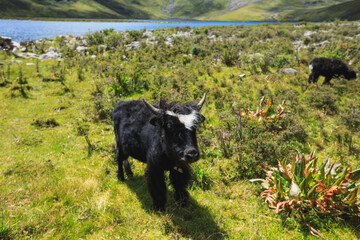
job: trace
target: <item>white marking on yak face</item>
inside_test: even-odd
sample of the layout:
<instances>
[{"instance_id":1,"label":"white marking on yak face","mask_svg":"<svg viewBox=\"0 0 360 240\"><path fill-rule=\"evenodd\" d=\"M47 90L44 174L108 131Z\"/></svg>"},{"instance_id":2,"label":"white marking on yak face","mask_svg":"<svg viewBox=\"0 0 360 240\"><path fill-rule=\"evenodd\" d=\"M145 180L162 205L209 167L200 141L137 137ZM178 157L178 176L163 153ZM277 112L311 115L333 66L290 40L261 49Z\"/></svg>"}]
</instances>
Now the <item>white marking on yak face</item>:
<instances>
[{"instance_id":1,"label":"white marking on yak face","mask_svg":"<svg viewBox=\"0 0 360 240\"><path fill-rule=\"evenodd\" d=\"M177 117L182 124L184 124L185 128L189 129L190 130L196 125L198 121L198 117L195 110L194 110L189 114L178 114L171 111L166 111L166 115L167 114L171 116Z\"/></svg>"},{"instance_id":2,"label":"white marking on yak face","mask_svg":"<svg viewBox=\"0 0 360 240\"><path fill-rule=\"evenodd\" d=\"M313 66L311 65L309 65L309 70L312 71L313 70Z\"/></svg>"}]
</instances>

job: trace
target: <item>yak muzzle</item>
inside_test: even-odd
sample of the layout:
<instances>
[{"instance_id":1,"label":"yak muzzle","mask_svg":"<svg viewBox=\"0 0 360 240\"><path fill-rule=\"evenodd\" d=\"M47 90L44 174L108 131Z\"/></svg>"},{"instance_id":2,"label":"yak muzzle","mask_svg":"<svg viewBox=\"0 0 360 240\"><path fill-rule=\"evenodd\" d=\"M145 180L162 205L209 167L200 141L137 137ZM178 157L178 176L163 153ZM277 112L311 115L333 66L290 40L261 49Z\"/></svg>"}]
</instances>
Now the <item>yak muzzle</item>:
<instances>
[{"instance_id":1,"label":"yak muzzle","mask_svg":"<svg viewBox=\"0 0 360 240\"><path fill-rule=\"evenodd\" d=\"M185 160L187 162L194 162L198 160L199 158L199 153L197 149L193 148L190 148L186 150L184 154L184 158L181 160Z\"/></svg>"}]
</instances>

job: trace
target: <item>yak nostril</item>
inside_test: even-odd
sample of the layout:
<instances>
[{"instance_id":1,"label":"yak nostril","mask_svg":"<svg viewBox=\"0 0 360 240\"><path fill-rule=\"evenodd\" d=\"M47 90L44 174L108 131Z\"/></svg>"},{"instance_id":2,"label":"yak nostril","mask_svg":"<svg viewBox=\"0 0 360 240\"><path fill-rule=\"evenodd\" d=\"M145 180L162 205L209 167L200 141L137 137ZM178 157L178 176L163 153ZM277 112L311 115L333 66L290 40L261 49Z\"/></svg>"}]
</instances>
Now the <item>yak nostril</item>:
<instances>
[{"instance_id":1,"label":"yak nostril","mask_svg":"<svg viewBox=\"0 0 360 240\"><path fill-rule=\"evenodd\" d=\"M197 159L199 157L199 153L198 152L195 148L190 148L192 149L187 150L185 154L185 157L189 159Z\"/></svg>"}]
</instances>

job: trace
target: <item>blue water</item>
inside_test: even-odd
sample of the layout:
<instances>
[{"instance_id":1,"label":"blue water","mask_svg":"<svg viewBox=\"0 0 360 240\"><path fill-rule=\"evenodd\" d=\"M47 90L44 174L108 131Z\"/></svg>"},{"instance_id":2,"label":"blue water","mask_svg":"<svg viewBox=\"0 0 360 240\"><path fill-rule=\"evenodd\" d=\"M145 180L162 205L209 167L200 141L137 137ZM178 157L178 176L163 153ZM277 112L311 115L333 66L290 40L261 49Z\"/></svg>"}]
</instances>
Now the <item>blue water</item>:
<instances>
[{"instance_id":1,"label":"blue water","mask_svg":"<svg viewBox=\"0 0 360 240\"><path fill-rule=\"evenodd\" d=\"M152 30L158 28L177 27L183 27L187 26L194 27L210 26L245 25L256 25L264 22L232 22L210 21L180 21L175 20L155 21L139 21L129 20L129 22L85 22L43 21L21 20L0 20L0 36L4 36L11 37L13 41L37 40L45 38L53 38L60 35L67 35L80 36L93 31L112 28L117 31L134 30L143 30L141 29Z\"/></svg>"}]
</instances>

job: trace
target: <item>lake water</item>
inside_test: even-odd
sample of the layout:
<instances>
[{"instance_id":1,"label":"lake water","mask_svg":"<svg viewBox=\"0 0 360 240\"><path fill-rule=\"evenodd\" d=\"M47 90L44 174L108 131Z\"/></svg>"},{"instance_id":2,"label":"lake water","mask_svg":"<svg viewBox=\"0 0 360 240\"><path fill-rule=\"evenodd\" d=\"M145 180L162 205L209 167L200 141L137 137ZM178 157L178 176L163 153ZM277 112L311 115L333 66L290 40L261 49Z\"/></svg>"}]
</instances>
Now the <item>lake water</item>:
<instances>
[{"instance_id":1,"label":"lake water","mask_svg":"<svg viewBox=\"0 0 360 240\"><path fill-rule=\"evenodd\" d=\"M183 21L171 20L157 21L143 20L139 21L135 20L129 20L129 22L93 22L89 21L85 22L73 21L74 22L64 21L44 21L22 20L10 20L0 19L0 36L4 36L11 37L13 41L37 40L45 38L53 38L60 35L68 35L79 36L94 31L112 28L117 31L134 30L140 30L144 29L149 30L153 30L157 28L177 27L183 27L187 26L194 27L210 26L245 25L256 25L264 22L232 22L210 21Z\"/></svg>"}]
</instances>

